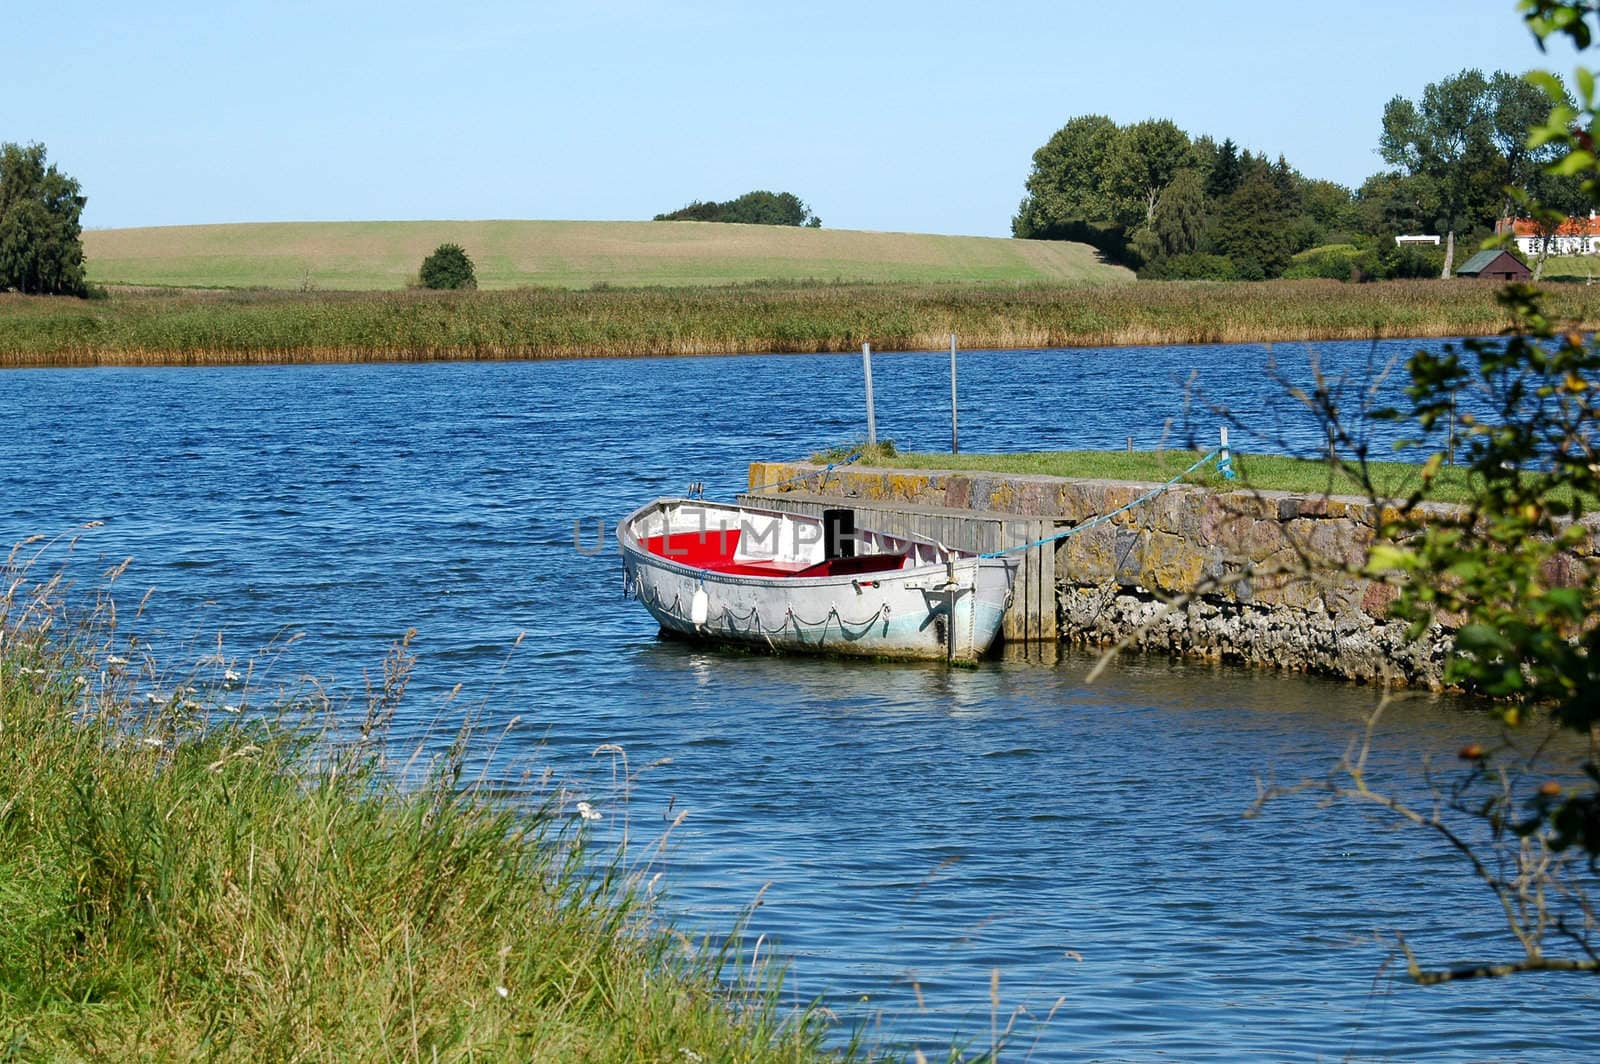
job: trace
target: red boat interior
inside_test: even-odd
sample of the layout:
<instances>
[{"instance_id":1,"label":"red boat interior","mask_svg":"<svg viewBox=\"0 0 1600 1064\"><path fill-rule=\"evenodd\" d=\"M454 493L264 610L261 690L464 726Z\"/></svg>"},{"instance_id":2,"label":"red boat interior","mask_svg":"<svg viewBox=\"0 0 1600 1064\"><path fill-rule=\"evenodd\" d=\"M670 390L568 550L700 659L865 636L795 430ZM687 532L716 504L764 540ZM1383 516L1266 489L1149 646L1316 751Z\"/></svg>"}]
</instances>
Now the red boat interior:
<instances>
[{"instance_id":1,"label":"red boat interior","mask_svg":"<svg viewBox=\"0 0 1600 1064\"><path fill-rule=\"evenodd\" d=\"M853 575L894 571L904 567L907 553L868 554L830 559L810 564L780 559L736 559L741 529L722 531L676 533L669 537L651 536L642 540L647 552L687 566L726 574L774 577L815 577Z\"/></svg>"}]
</instances>

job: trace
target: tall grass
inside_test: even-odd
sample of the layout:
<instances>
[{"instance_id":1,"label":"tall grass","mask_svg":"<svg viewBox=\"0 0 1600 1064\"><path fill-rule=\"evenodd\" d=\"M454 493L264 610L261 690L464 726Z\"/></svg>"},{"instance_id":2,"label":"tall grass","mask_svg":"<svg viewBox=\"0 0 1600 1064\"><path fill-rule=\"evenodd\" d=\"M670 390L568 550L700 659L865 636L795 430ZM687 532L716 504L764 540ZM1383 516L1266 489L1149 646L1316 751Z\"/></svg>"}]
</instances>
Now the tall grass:
<instances>
[{"instance_id":1,"label":"tall grass","mask_svg":"<svg viewBox=\"0 0 1600 1064\"><path fill-rule=\"evenodd\" d=\"M1491 285L1465 281L1414 281L1352 286L1326 280L1252 284L1178 283L1105 286L893 285L755 285L738 287L617 289L593 291L545 289L466 293L131 292L91 301L0 295L0 366L206 364L282 362L529 358L852 351L867 341L882 350L939 350L954 332L968 349L1493 335L1509 323ZM1549 312L1586 329L1600 323L1600 289L1566 286L1550 291Z\"/></svg>"},{"instance_id":2,"label":"tall grass","mask_svg":"<svg viewBox=\"0 0 1600 1064\"><path fill-rule=\"evenodd\" d=\"M780 1007L778 977L770 969L741 967L736 948L697 948L659 923L640 887L612 860L592 858L580 822L552 803L522 811L488 800L462 780L464 741L405 784L385 748L384 730L404 683L406 656L395 654L361 724L340 740L306 731L299 721L228 713L240 696L218 662L157 686L116 631L107 598L75 626L60 579L36 581L15 552L4 566L0 621L0 1056L6 1059L471 1060L806 1061L822 1057L820 1014Z\"/></svg>"}]
</instances>

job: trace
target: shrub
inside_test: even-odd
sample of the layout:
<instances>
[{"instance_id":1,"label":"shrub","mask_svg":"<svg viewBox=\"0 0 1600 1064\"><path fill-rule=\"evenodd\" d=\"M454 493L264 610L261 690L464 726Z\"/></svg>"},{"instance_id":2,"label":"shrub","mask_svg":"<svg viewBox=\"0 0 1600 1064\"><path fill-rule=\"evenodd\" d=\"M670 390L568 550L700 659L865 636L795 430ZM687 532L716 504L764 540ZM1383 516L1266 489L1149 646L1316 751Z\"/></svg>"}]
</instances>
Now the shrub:
<instances>
[{"instance_id":1,"label":"shrub","mask_svg":"<svg viewBox=\"0 0 1600 1064\"><path fill-rule=\"evenodd\" d=\"M1375 276L1384 279L1422 279L1440 277L1443 265L1443 249L1430 247L1425 249L1415 246L1398 247L1390 241L1381 242L1375 260ZM1458 251L1457 264L1466 260Z\"/></svg>"},{"instance_id":2,"label":"shrub","mask_svg":"<svg viewBox=\"0 0 1600 1064\"><path fill-rule=\"evenodd\" d=\"M1158 280L1209 280L1230 281L1239 278L1233 262L1225 256L1199 253L1190 253L1153 260L1138 272L1141 279Z\"/></svg>"},{"instance_id":3,"label":"shrub","mask_svg":"<svg viewBox=\"0 0 1600 1064\"><path fill-rule=\"evenodd\" d=\"M1366 272L1362 267L1364 254L1361 249L1351 244L1331 244L1308 249L1295 255L1282 276L1297 279L1323 278L1343 281L1358 279Z\"/></svg>"},{"instance_id":4,"label":"shrub","mask_svg":"<svg viewBox=\"0 0 1600 1064\"><path fill-rule=\"evenodd\" d=\"M476 289L477 285L472 261L461 246L453 243L447 243L441 245L423 261L420 271L420 282L424 288L453 290L466 289Z\"/></svg>"}]
</instances>

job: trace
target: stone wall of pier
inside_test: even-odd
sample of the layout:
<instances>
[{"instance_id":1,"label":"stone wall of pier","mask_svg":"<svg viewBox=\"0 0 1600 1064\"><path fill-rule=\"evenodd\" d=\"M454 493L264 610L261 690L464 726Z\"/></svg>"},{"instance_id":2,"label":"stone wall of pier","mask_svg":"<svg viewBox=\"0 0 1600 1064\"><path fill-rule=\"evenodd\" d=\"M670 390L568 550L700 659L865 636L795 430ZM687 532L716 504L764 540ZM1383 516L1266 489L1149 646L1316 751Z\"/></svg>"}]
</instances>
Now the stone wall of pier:
<instances>
[{"instance_id":1,"label":"stone wall of pier","mask_svg":"<svg viewBox=\"0 0 1600 1064\"><path fill-rule=\"evenodd\" d=\"M1058 542L1053 567L1058 638L1076 644L1115 646L1322 673L1353 679L1438 685L1451 633L1438 627L1419 640L1411 640L1406 625L1387 616L1398 587L1363 573L1366 552L1385 516L1370 500L1241 490L1223 493L1179 484L1151 500ZM1006 474L847 467L823 473L822 467L803 463L755 462L750 467L750 495L798 495L869 511L921 506L1009 514L1066 529L1112 513L1151 489L1153 484ZM1600 542L1599 523L1588 538L1591 553Z\"/></svg>"}]
</instances>

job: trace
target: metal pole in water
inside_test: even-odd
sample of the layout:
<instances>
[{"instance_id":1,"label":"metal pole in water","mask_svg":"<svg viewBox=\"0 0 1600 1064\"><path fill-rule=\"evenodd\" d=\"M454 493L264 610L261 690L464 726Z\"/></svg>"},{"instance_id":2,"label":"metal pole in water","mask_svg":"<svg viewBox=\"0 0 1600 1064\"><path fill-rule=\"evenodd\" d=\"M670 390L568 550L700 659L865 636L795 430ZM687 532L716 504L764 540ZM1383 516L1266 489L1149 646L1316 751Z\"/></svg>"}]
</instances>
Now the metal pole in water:
<instances>
[{"instance_id":1,"label":"metal pole in water","mask_svg":"<svg viewBox=\"0 0 1600 1064\"><path fill-rule=\"evenodd\" d=\"M950 341L951 415L952 425L952 454L959 454L957 398L957 339L956 334L950 334Z\"/></svg>"},{"instance_id":2,"label":"metal pole in water","mask_svg":"<svg viewBox=\"0 0 1600 1064\"><path fill-rule=\"evenodd\" d=\"M870 354L870 344L863 344L863 363L864 369L867 418L867 442L869 446L876 445L875 417L871 361Z\"/></svg>"}]
</instances>

